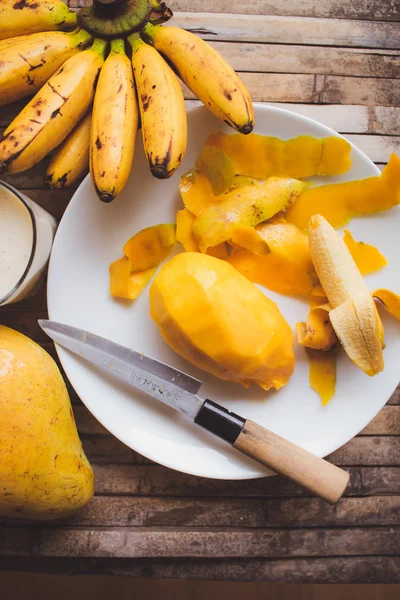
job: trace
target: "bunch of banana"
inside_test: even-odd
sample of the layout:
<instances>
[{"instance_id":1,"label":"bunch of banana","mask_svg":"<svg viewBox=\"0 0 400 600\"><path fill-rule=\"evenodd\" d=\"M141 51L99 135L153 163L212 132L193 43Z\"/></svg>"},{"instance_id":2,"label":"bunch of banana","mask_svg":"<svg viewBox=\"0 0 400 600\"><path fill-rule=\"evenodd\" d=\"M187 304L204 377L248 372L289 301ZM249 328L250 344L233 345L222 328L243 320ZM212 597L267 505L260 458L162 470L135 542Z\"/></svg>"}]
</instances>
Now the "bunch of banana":
<instances>
[{"instance_id":1,"label":"bunch of banana","mask_svg":"<svg viewBox=\"0 0 400 600\"><path fill-rule=\"evenodd\" d=\"M344 241L322 215L315 215L310 219L309 228L309 244L312 259L319 279L331 306L329 317L331 323L338 337L350 359L370 377L382 371L384 366L382 349L384 345L384 337L383 326L371 294Z\"/></svg>"},{"instance_id":2,"label":"bunch of banana","mask_svg":"<svg viewBox=\"0 0 400 600\"><path fill-rule=\"evenodd\" d=\"M178 168L185 154L187 142L187 126L184 99L178 76L214 115L243 134L251 133L254 125L254 111L249 93L237 74L213 48L193 34L181 29L162 25L173 16L165 3L158 0L94 0L94 5L74 13L60 0L0 0L0 106L37 93L0 137L0 171L16 173L29 168L53 151L46 173L46 182L51 188L72 185L87 172L88 164L97 194L102 201L110 202L123 190L131 170L140 111L143 142L151 173L159 179L169 178Z\"/></svg>"}]
</instances>

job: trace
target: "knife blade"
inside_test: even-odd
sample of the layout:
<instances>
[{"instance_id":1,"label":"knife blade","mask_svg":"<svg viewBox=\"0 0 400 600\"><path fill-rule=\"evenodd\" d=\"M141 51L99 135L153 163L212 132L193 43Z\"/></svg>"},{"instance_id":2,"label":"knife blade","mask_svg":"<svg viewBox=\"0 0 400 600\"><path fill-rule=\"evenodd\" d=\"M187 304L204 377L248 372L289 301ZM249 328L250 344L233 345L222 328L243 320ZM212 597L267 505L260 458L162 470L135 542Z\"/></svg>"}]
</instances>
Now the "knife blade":
<instances>
[{"instance_id":1,"label":"knife blade","mask_svg":"<svg viewBox=\"0 0 400 600\"><path fill-rule=\"evenodd\" d=\"M89 332L67 325L47 320L38 320L39 324L46 334L57 343L85 359L185 415L198 425L232 445L236 449L260 463L298 483L331 504L336 503L343 494L350 478L348 473L248 419L245 419L211 400L198 397L202 382L180 371L138 352Z\"/></svg>"}]
</instances>

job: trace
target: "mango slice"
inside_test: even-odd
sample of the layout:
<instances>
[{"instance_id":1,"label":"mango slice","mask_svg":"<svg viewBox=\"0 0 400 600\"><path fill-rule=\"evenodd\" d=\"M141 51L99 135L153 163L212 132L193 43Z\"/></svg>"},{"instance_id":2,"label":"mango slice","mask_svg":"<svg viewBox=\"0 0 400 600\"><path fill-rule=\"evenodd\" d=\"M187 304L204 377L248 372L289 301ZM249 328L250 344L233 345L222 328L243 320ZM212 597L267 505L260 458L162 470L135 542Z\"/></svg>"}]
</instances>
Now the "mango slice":
<instances>
[{"instance_id":1,"label":"mango slice","mask_svg":"<svg viewBox=\"0 0 400 600\"><path fill-rule=\"evenodd\" d=\"M109 270L110 274L110 294L115 297L133 300L137 298L155 273L156 268L151 268L146 270L135 272L131 272L131 264L129 259L125 256L110 264Z\"/></svg>"},{"instance_id":2,"label":"mango slice","mask_svg":"<svg viewBox=\"0 0 400 600\"><path fill-rule=\"evenodd\" d=\"M396 319L400 320L400 296L389 290L385 289L378 289L373 292L373 297L381 302L384 306Z\"/></svg>"},{"instance_id":3,"label":"mango slice","mask_svg":"<svg viewBox=\"0 0 400 600\"><path fill-rule=\"evenodd\" d=\"M270 218L281 211L285 211L300 195L308 187L307 183L294 179L286 179L271 177L260 187L249 187L236 189L224 195L221 202L204 209L197 217L193 224L193 234L201 252L205 252L209 246L215 246L232 238L233 224L244 225L252 227Z\"/></svg>"},{"instance_id":4,"label":"mango slice","mask_svg":"<svg viewBox=\"0 0 400 600\"><path fill-rule=\"evenodd\" d=\"M309 274L303 269L294 263L280 256L274 252L262 256L254 254L245 250L240 250L235 252L230 256L226 260L248 279L254 283L260 284L272 291L285 295L291 295L308 296L311 291L313 284Z\"/></svg>"},{"instance_id":5,"label":"mango slice","mask_svg":"<svg viewBox=\"0 0 400 600\"><path fill-rule=\"evenodd\" d=\"M258 289L226 262L200 253L183 253L174 257L160 269L150 289L150 312L163 337L172 349L194 365L222 379L236 382L248 387L252 382L267 390L271 388L279 389L287 383L294 369L293 335L290 327L281 314L276 304L269 299Z\"/></svg>"},{"instance_id":6,"label":"mango slice","mask_svg":"<svg viewBox=\"0 0 400 600\"><path fill-rule=\"evenodd\" d=\"M364 276L380 270L382 268L388 264L387 260L376 247L360 241L359 242L355 241L350 231L346 230L345 229L343 239L360 271Z\"/></svg>"},{"instance_id":7,"label":"mango slice","mask_svg":"<svg viewBox=\"0 0 400 600\"><path fill-rule=\"evenodd\" d=\"M338 340L329 319L329 312L332 308L328 303L320 305L318 299L312 298L310 304L310 310L306 324L302 322L296 324L296 329L297 341L302 346L316 350L325 351L329 351L335 349L338 344Z\"/></svg>"},{"instance_id":8,"label":"mango slice","mask_svg":"<svg viewBox=\"0 0 400 600\"><path fill-rule=\"evenodd\" d=\"M306 234L301 231L294 225L280 220L260 224L255 228L258 234L267 244L270 250L274 252L283 258L287 259L299 266L309 273L314 273L314 268L309 249L308 238Z\"/></svg>"},{"instance_id":9,"label":"mango slice","mask_svg":"<svg viewBox=\"0 0 400 600\"><path fill-rule=\"evenodd\" d=\"M210 182L206 176L198 170L192 169L181 177L179 188L182 200L186 208L195 215L199 215L202 210L218 201L219 200L214 197Z\"/></svg>"},{"instance_id":10,"label":"mango slice","mask_svg":"<svg viewBox=\"0 0 400 600\"><path fill-rule=\"evenodd\" d=\"M169 253L171 249L176 243L175 228L175 224L162 224L146 228L140 231L131 238L126 243L123 248L124 253L128 258L130 262L130 271L143 271L158 265Z\"/></svg>"},{"instance_id":11,"label":"mango slice","mask_svg":"<svg viewBox=\"0 0 400 600\"><path fill-rule=\"evenodd\" d=\"M307 348L307 355L309 363L309 379L311 387L319 394L323 406L327 405L330 400L333 396L335 392L336 380L336 372L337 352L333 351L328 352L324 352Z\"/></svg>"},{"instance_id":12,"label":"mango slice","mask_svg":"<svg viewBox=\"0 0 400 600\"><path fill-rule=\"evenodd\" d=\"M297 201L290 207L285 216L288 221L303 230L307 228L310 217L318 213L324 216L333 227L340 227L344 225L353 217L369 214L390 209L400 203L400 158L392 154L388 163L379 176L342 183L314 187L305 190Z\"/></svg>"},{"instance_id":13,"label":"mango slice","mask_svg":"<svg viewBox=\"0 0 400 600\"><path fill-rule=\"evenodd\" d=\"M263 179L272 176L302 178L314 175L337 175L347 172L351 165L350 152L352 147L344 138L334 137L319 139L308 136L301 136L284 141L275 137L252 134L245 136L238 134L227 134L220 132L210 135L205 145L220 148L232 161L235 173Z\"/></svg>"},{"instance_id":14,"label":"mango slice","mask_svg":"<svg viewBox=\"0 0 400 600\"><path fill-rule=\"evenodd\" d=\"M196 169L201 172L207 177L211 184L213 194L217 196L223 193L233 185L235 173L233 164L230 158L221 150L219 148L205 145L196 162Z\"/></svg>"},{"instance_id":15,"label":"mango slice","mask_svg":"<svg viewBox=\"0 0 400 600\"><path fill-rule=\"evenodd\" d=\"M176 241L182 244L186 252L194 252L198 251L198 246L193 236L192 229L192 225L196 217L186 208L177 212L176 221Z\"/></svg>"}]
</instances>

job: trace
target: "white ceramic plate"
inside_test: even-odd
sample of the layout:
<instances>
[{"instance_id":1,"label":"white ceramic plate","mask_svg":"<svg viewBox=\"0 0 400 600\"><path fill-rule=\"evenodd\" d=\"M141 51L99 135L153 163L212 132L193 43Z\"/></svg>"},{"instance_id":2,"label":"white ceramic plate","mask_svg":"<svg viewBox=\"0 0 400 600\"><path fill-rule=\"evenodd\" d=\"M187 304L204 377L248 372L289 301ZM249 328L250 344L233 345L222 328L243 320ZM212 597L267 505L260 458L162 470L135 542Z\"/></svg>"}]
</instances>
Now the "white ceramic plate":
<instances>
[{"instance_id":1,"label":"white ceramic plate","mask_svg":"<svg viewBox=\"0 0 400 600\"><path fill-rule=\"evenodd\" d=\"M179 176L192 167L208 135L217 130L231 131L203 108L196 108L188 113L189 141L187 154L179 170L169 181L159 181L150 176L139 139L132 173L126 189L113 203L107 205L97 200L89 175L74 194L58 229L51 258L48 282L48 306L51 319L86 329L156 358L203 380L202 395L221 403L241 415L252 419L320 456L325 456L347 442L369 423L389 399L400 378L398 360L400 349L399 325L382 312L386 331L385 371L371 379L353 365L342 351L339 362L336 394L327 407L322 407L318 395L309 387L307 363L303 351L296 347L296 369L288 385L277 393L267 393L255 387L246 390L240 386L223 382L200 371L175 354L164 342L150 318L147 289L134 304L112 299L108 292L108 264L122 255L122 246L129 237L142 228L159 223L172 222L181 203L178 190ZM88 365L85 361L61 348L57 348L64 369L77 393L94 416L114 435L128 446L152 460L177 470L201 476L225 479L244 479L265 476L269 472L186 420L181 415ZM377 245L389 260L389 267L367 278L370 288L387 287L400 293L400 271L396 266L400 250L400 209L396 208L388 212L353 220L348 227L357 239ZM259 104L256 108L256 132L280 137L284 139L304 134L320 137L338 134L312 120L281 109ZM275 300L292 327L307 316L307 302L267 291L268 296ZM353 146L352 155L353 165L350 173L328 181L341 181L377 175L379 171L361 151Z\"/></svg>"}]
</instances>

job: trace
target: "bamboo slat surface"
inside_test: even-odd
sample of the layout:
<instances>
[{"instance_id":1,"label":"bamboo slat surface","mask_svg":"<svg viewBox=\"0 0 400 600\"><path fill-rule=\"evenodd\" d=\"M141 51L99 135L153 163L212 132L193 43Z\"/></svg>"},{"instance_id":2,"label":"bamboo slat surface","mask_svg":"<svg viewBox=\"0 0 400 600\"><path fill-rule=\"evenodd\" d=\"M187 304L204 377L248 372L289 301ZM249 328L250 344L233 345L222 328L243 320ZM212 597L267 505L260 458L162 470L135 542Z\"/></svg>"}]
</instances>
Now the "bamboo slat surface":
<instances>
[{"instance_id":1,"label":"bamboo slat surface","mask_svg":"<svg viewBox=\"0 0 400 600\"><path fill-rule=\"evenodd\" d=\"M358 436L331 455L330 460L350 471L350 484L342 501L332 508L281 477L246 481L221 481L198 478L168 470L140 456L111 436L89 413L67 381L80 435L96 476L96 496L88 506L70 519L43 524L7 519L0 519L0 568L15 570L36 570L67 573L100 572L141 577L320 583L377 582L400 583L400 389L396 391L386 406ZM171 0L176 15L172 23L197 32L222 53L241 74L255 101L269 102L318 120L342 133L382 168L392 152L400 153L400 2L396 0L211 0ZM37 324L37 319L47 316L44 286L33 298L0 310L0 322L29 335L56 358L54 349ZM2 176L60 220L74 189L52 191L43 187L45 161L25 173ZM0 128L4 129L25 103L21 101L0 109ZM184 89L188 107L198 104L188 89ZM90 0L69 0L73 9L87 4Z\"/></svg>"}]
</instances>

